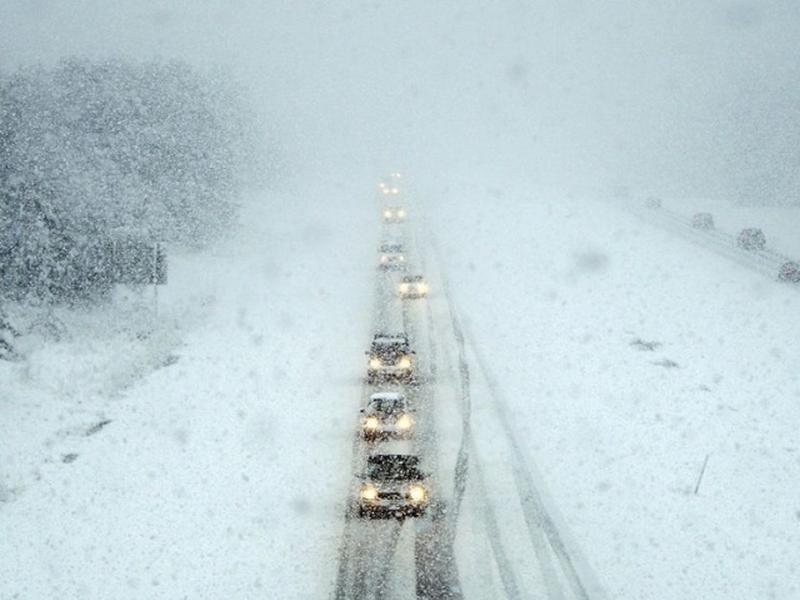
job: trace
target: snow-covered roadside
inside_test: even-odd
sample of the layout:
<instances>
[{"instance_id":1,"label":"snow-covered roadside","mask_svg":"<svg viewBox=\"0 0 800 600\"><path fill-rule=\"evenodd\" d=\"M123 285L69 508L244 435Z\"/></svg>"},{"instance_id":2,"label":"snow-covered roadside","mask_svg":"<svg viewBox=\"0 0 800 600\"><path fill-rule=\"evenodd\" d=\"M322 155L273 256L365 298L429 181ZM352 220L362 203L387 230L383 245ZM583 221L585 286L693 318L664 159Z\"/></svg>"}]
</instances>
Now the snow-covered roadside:
<instances>
[{"instance_id":1,"label":"snow-covered roadside","mask_svg":"<svg viewBox=\"0 0 800 600\"><path fill-rule=\"evenodd\" d=\"M465 181L446 190L427 189L429 220L442 242L459 308L511 405L532 459L538 464L551 495L610 598L789 598L798 595L797 578L800 462L795 434L800 418L800 321L796 318L799 296L792 290L640 222L629 214L600 203L532 194L522 181L517 189L504 182L502 194L488 199L476 182ZM706 455L711 455L697 496L693 491Z\"/></svg>"},{"instance_id":2,"label":"snow-covered roadside","mask_svg":"<svg viewBox=\"0 0 800 600\"><path fill-rule=\"evenodd\" d=\"M190 267L172 266L171 281L161 296L164 306L189 307L200 302L203 322L184 334L169 363L114 397L99 393L90 410L112 422L87 436L88 429L70 430L45 452L51 459L37 482L0 509L0 597L121 598L161 597L242 598L258 596L306 599L326 594L333 579L347 480L353 414L357 405L362 351L367 335L369 313L375 238L352 233L376 230L373 206L336 193L337 213L332 215L330 186L262 200L248 207L242 235ZM57 400L49 389L48 396L16 397L18 402L30 401L33 407L4 411L3 428L50 443L61 424L35 417L53 409L40 403ZM2 458L16 453L13 437L2 439ZM65 397L62 415L74 410Z\"/></svg>"}]
</instances>

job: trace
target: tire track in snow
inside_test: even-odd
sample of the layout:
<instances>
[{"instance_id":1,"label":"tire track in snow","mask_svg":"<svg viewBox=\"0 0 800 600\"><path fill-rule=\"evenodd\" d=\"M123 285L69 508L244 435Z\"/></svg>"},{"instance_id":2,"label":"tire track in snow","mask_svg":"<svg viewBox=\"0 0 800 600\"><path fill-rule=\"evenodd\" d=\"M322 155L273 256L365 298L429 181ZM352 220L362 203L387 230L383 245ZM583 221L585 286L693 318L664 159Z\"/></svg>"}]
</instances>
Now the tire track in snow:
<instances>
[{"instance_id":1,"label":"tire track in snow","mask_svg":"<svg viewBox=\"0 0 800 600\"><path fill-rule=\"evenodd\" d=\"M345 600L349 598L366 598L366 585L370 577L370 565L374 571L374 556L367 556L365 552L369 546L368 526L373 523L359 521L353 510L353 496L357 491L357 487L352 484L357 474L363 471L369 450L360 436L360 432L357 428L353 436L350 473L351 483L348 488L348 495L345 502L344 526L338 553L336 578L333 596L336 600ZM385 328L392 321L387 300L387 291L390 287L387 282L387 275L378 271L375 280L373 323L373 332ZM361 390L361 405L363 406L372 391L372 386L363 379ZM390 565L381 571L380 581L388 578ZM393 546L387 551L387 555L392 555L395 551ZM395 542L399 539L399 526L398 531Z\"/></svg>"},{"instance_id":2,"label":"tire track in snow","mask_svg":"<svg viewBox=\"0 0 800 600\"><path fill-rule=\"evenodd\" d=\"M507 416L506 402L498 384L492 375L468 328L461 328L444 268L444 262L436 239L428 228L427 237L438 262L445 295L451 312L455 336L464 357L460 358L462 377L469 374L466 347L470 348L493 400L491 404L495 411L512 453L512 473L530 540L538 559L549 598L560 599L564 597L558 575L552 565L550 550L554 553L561 567L561 571L574 595L581 600L589 600L589 588L594 598L604 598L602 590L589 568L588 564L579 553L575 544L567 544L563 533L546 507L542 496L531 475L531 467L516 438L515 431ZM576 567L581 564L581 571ZM476 453L475 462L479 459Z\"/></svg>"},{"instance_id":3,"label":"tire track in snow","mask_svg":"<svg viewBox=\"0 0 800 600\"><path fill-rule=\"evenodd\" d=\"M531 541L540 559L544 556L545 564L549 564L549 554L544 544L543 534L559 561L563 574L577 598L586 600L590 598L585 579L592 579L593 597L600 596L600 588L594 581L594 577L588 574L587 562L579 556L574 544L567 544L565 538L544 503L543 498L531 475L531 469L525 454L517 440L514 429L508 417L507 404L498 383L491 374L481 352L478 348L470 331L466 329L469 345L493 399L492 404L507 438L514 459L511 466L520 501ZM557 576L550 568L545 579L551 598L561 598ZM582 573L576 568L579 562L582 566Z\"/></svg>"},{"instance_id":4,"label":"tire track in snow","mask_svg":"<svg viewBox=\"0 0 800 600\"><path fill-rule=\"evenodd\" d=\"M448 514L451 523L449 530L452 537L450 544L454 542L457 522L467 483L470 462L474 469L476 486L482 509L481 514L488 534L488 538L506 597L513 600L523 597L513 568L503 546L497 518L487 490L477 451L471 432L471 412L470 373L466 355L464 338L451 296L448 281L444 272L439 249L429 231L427 236L430 246L436 255L440 281L450 317L450 325L457 347L460 392L459 397L462 416L462 438L456 461L453 492L454 502L453 508ZM428 305L428 318L430 327L435 328L432 312Z\"/></svg>"}]
</instances>

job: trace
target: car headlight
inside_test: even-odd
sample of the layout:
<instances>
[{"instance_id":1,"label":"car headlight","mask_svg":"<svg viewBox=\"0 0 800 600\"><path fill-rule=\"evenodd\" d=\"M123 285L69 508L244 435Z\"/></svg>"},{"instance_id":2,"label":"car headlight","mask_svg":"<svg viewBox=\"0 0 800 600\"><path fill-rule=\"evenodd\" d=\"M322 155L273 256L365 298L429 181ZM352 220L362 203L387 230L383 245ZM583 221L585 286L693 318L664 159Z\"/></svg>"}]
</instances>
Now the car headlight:
<instances>
[{"instance_id":1,"label":"car headlight","mask_svg":"<svg viewBox=\"0 0 800 600\"><path fill-rule=\"evenodd\" d=\"M427 493L424 487L418 484L412 484L407 488L406 495L409 500L414 503L420 503L426 501ZM363 496L363 490L362 492L362 498ZM377 496L377 490L376 493Z\"/></svg>"},{"instance_id":2,"label":"car headlight","mask_svg":"<svg viewBox=\"0 0 800 600\"><path fill-rule=\"evenodd\" d=\"M408 293L409 289L409 284L405 283L403 283L399 285L399 291L402 293Z\"/></svg>"},{"instance_id":3,"label":"car headlight","mask_svg":"<svg viewBox=\"0 0 800 600\"><path fill-rule=\"evenodd\" d=\"M399 255L398 258L399 262L405 262L405 256L403 255Z\"/></svg>"},{"instance_id":4,"label":"car headlight","mask_svg":"<svg viewBox=\"0 0 800 600\"><path fill-rule=\"evenodd\" d=\"M387 263L388 262L388 258L386 255L382 255L380 258L380 262L383 264Z\"/></svg>"},{"instance_id":5,"label":"car headlight","mask_svg":"<svg viewBox=\"0 0 800 600\"><path fill-rule=\"evenodd\" d=\"M400 218L404 218L406 214L407 213L403 210L399 210L397 213L397 216Z\"/></svg>"},{"instance_id":6,"label":"car headlight","mask_svg":"<svg viewBox=\"0 0 800 600\"><path fill-rule=\"evenodd\" d=\"M384 218L389 219L392 217L392 212L388 210L384 212Z\"/></svg>"},{"instance_id":7,"label":"car headlight","mask_svg":"<svg viewBox=\"0 0 800 600\"><path fill-rule=\"evenodd\" d=\"M373 369L377 369L381 367L381 360L378 358L374 357L369 360L369 367Z\"/></svg>"},{"instance_id":8,"label":"car headlight","mask_svg":"<svg viewBox=\"0 0 800 600\"><path fill-rule=\"evenodd\" d=\"M413 420L411 418L409 414L403 414L397 419L396 424L397 428L400 429L406 430L411 428L413 424Z\"/></svg>"},{"instance_id":9,"label":"car headlight","mask_svg":"<svg viewBox=\"0 0 800 600\"><path fill-rule=\"evenodd\" d=\"M411 367L411 360L408 356L404 356L398 361L397 366L402 369L407 369Z\"/></svg>"},{"instance_id":10,"label":"car headlight","mask_svg":"<svg viewBox=\"0 0 800 600\"><path fill-rule=\"evenodd\" d=\"M392 194L396 195L399 194L399 188L395 188L397 187L393 188L392 189Z\"/></svg>"},{"instance_id":11,"label":"car headlight","mask_svg":"<svg viewBox=\"0 0 800 600\"><path fill-rule=\"evenodd\" d=\"M360 495L361 499L365 501L373 501L377 500L378 496L378 490L374 485L370 484L366 484L361 488Z\"/></svg>"},{"instance_id":12,"label":"car headlight","mask_svg":"<svg viewBox=\"0 0 800 600\"><path fill-rule=\"evenodd\" d=\"M377 430L380 426L380 422L378 418L374 416L369 416L364 419L363 424L363 428L366 430Z\"/></svg>"}]
</instances>

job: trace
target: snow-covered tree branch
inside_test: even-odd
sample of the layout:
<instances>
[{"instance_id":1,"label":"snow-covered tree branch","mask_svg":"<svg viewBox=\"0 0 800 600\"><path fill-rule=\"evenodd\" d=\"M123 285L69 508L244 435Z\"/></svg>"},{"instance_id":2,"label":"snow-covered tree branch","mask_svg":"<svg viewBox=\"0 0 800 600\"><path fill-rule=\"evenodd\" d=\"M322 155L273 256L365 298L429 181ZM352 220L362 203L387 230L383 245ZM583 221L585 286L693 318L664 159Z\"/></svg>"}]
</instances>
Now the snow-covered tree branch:
<instances>
[{"instance_id":1,"label":"snow-covered tree branch","mask_svg":"<svg viewBox=\"0 0 800 600\"><path fill-rule=\"evenodd\" d=\"M3 294L14 298L33 296L48 301L93 297L111 285L102 268L98 245L113 239L153 240L197 249L220 235L232 222L241 188L253 164L256 144L253 126L234 86L220 74L199 73L180 61L133 63L120 60L92 61L70 58L50 70L34 66L0 78L0 253Z\"/></svg>"}]
</instances>

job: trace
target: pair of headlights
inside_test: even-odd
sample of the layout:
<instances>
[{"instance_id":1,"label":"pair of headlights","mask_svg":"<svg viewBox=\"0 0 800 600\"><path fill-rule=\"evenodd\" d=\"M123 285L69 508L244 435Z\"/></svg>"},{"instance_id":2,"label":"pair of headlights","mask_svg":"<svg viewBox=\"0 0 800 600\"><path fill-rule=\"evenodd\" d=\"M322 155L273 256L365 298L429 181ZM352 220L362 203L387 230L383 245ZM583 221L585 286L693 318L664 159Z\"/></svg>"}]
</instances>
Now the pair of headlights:
<instances>
[{"instance_id":1,"label":"pair of headlights","mask_svg":"<svg viewBox=\"0 0 800 600\"><path fill-rule=\"evenodd\" d=\"M428 291L428 285L425 283L416 283L415 286L415 293L425 295ZM401 294L408 294L411 290L411 284L407 283L400 283L398 289Z\"/></svg>"},{"instance_id":2,"label":"pair of headlights","mask_svg":"<svg viewBox=\"0 0 800 600\"><path fill-rule=\"evenodd\" d=\"M406 499L413 503L418 504L424 502L427 498L427 492L423 486L419 484L410 484L405 491L405 495ZM360 496L363 501L372 502L377 501L379 494L379 490L374 484L368 483L363 486L360 493Z\"/></svg>"},{"instance_id":3,"label":"pair of headlights","mask_svg":"<svg viewBox=\"0 0 800 600\"><path fill-rule=\"evenodd\" d=\"M373 432L381 428L381 420L375 416L369 416L364 419L363 424L364 430ZM407 431L413 426L413 419L407 414L403 414L395 422L397 429Z\"/></svg>"},{"instance_id":4,"label":"pair of headlights","mask_svg":"<svg viewBox=\"0 0 800 600\"><path fill-rule=\"evenodd\" d=\"M411 368L411 360L408 356L404 356L396 363L396 367L403 369L407 369ZM380 358L374 357L369 360L369 367L372 369L378 369L382 367L383 363Z\"/></svg>"}]
</instances>

